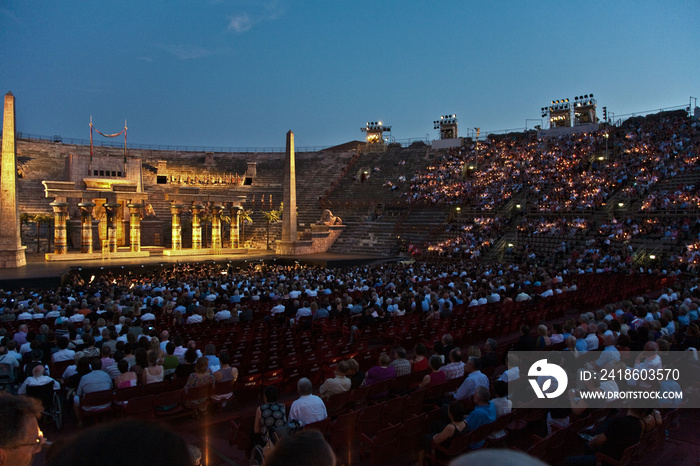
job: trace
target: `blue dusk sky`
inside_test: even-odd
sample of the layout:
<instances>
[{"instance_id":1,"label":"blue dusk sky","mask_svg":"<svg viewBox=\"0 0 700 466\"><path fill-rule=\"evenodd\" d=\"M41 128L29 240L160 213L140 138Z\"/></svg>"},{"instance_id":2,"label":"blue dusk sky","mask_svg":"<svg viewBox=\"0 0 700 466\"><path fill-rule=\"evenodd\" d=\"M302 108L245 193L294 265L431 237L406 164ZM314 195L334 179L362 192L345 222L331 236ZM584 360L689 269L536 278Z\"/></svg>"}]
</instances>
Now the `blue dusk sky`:
<instances>
[{"instance_id":1,"label":"blue dusk sky","mask_svg":"<svg viewBox=\"0 0 700 466\"><path fill-rule=\"evenodd\" d=\"M535 126L549 101L594 93L602 119L602 105L618 115L684 105L700 93L700 4L699 0L571 1L423 1L179 0L69 1L1 0L0 5L0 91L15 94L17 130L29 134L88 139L90 115L96 128L106 133L117 133L127 118L129 142L145 144L241 147L283 147L287 129L295 132L297 146L329 146L363 138L360 128L368 121L382 121L396 140L437 138L432 122L444 114L457 114L462 135L477 125L484 132Z\"/></svg>"}]
</instances>

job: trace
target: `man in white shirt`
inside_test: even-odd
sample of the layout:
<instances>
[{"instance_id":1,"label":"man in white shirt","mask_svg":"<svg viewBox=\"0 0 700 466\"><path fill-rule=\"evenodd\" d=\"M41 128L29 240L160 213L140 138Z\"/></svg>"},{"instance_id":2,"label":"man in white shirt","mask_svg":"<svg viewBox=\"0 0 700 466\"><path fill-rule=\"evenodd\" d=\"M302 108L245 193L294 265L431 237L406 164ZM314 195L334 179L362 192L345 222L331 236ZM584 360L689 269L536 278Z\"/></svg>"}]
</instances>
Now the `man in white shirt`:
<instances>
[{"instance_id":1,"label":"man in white shirt","mask_svg":"<svg viewBox=\"0 0 700 466\"><path fill-rule=\"evenodd\" d=\"M69 318L70 322L76 323L80 323L84 321L85 317L85 316L76 311L74 311L73 316L72 314Z\"/></svg>"},{"instance_id":2,"label":"man in white shirt","mask_svg":"<svg viewBox=\"0 0 700 466\"><path fill-rule=\"evenodd\" d=\"M526 301L531 299L531 298L525 291L521 291L516 297L515 301L518 302Z\"/></svg>"},{"instance_id":3,"label":"man in white shirt","mask_svg":"<svg viewBox=\"0 0 700 466\"><path fill-rule=\"evenodd\" d=\"M323 398L328 398L334 395L349 391L351 387L351 380L345 377L349 370L349 363L344 360L339 363L336 369L335 378L330 378L326 379L319 389L319 392Z\"/></svg>"},{"instance_id":4,"label":"man in white shirt","mask_svg":"<svg viewBox=\"0 0 700 466\"><path fill-rule=\"evenodd\" d=\"M320 397L312 394L312 382L307 378L301 378L298 383L297 386L300 397L292 403L288 418L296 420L302 425L307 425L327 418L327 411L324 403Z\"/></svg>"},{"instance_id":5,"label":"man in white shirt","mask_svg":"<svg viewBox=\"0 0 700 466\"><path fill-rule=\"evenodd\" d=\"M45 370L44 366L40 364L35 367L32 371L32 376L27 378L18 389L18 394L22 395L26 394L27 386L39 386L44 385L49 383L53 383L54 390L60 390L60 385L57 381L50 377L45 375Z\"/></svg>"},{"instance_id":6,"label":"man in white shirt","mask_svg":"<svg viewBox=\"0 0 700 466\"><path fill-rule=\"evenodd\" d=\"M215 315L215 319L217 322L224 321L225 321L231 318L231 313L227 308L223 307L222 308L222 309L218 311Z\"/></svg>"},{"instance_id":7,"label":"man in white shirt","mask_svg":"<svg viewBox=\"0 0 700 466\"><path fill-rule=\"evenodd\" d=\"M58 351L52 354L51 358L54 363L64 361L73 360L75 355L75 351L68 349L68 345L69 341L67 337L59 337L57 341Z\"/></svg>"},{"instance_id":8,"label":"man in white shirt","mask_svg":"<svg viewBox=\"0 0 700 466\"><path fill-rule=\"evenodd\" d=\"M638 369L640 373L645 372L649 373L663 368L662 361L658 353L658 343L649 341L645 344L643 352L635 359L634 369ZM640 378L639 382L635 380L628 381L628 385L637 386L644 389L648 389L651 387L651 383L647 380Z\"/></svg>"},{"instance_id":9,"label":"man in white shirt","mask_svg":"<svg viewBox=\"0 0 700 466\"><path fill-rule=\"evenodd\" d=\"M515 354L509 353L507 357L507 361L508 369L500 376L498 380L508 383L512 382L520 378L519 363L519 358Z\"/></svg>"},{"instance_id":10,"label":"man in white shirt","mask_svg":"<svg viewBox=\"0 0 700 466\"><path fill-rule=\"evenodd\" d=\"M592 323L588 325L588 332L589 332L585 338L586 345L587 347L587 351L593 351L597 350L599 346L599 342L598 338L596 334L597 330L597 325Z\"/></svg>"},{"instance_id":11,"label":"man in white shirt","mask_svg":"<svg viewBox=\"0 0 700 466\"><path fill-rule=\"evenodd\" d=\"M285 311L285 307L284 304L280 303L275 306L272 307L270 312L273 315L286 312Z\"/></svg>"},{"instance_id":12,"label":"man in white shirt","mask_svg":"<svg viewBox=\"0 0 700 466\"><path fill-rule=\"evenodd\" d=\"M307 301L304 301L303 306L298 309L296 313L296 317L298 321L301 317L307 317L312 316L312 314L311 310Z\"/></svg>"}]
</instances>

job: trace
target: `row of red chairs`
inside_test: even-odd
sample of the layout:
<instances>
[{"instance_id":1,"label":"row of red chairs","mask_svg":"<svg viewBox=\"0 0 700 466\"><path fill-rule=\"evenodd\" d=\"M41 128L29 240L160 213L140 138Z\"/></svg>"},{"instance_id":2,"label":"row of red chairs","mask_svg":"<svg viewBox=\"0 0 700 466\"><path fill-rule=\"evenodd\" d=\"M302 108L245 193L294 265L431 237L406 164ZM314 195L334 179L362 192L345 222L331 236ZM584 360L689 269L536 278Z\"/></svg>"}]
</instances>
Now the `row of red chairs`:
<instances>
[{"instance_id":1,"label":"row of red chairs","mask_svg":"<svg viewBox=\"0 0 700 466\"><path fill-rule=\"evenodd\" d=\"M196 402L202 400L206 403L210 403L220 408L228 400L220 397L235 392L235 381L218 383L212 387L208 385L186 389L179 383L161 383L125 388L114 391L110 390L88 393L81 397L80 406L80 418L93 417L105 418L116 414L146 419L161 418L169 418L189 414L198 414L198 408Z\"/></svg>"}]
</instances>

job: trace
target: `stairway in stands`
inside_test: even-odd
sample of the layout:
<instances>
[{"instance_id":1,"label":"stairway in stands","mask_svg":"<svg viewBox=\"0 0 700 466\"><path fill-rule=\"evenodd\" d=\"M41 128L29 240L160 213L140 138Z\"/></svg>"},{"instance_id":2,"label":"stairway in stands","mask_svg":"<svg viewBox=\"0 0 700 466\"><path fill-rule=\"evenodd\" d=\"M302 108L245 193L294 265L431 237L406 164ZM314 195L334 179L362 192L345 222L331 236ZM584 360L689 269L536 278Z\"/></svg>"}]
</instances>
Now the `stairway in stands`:
<instances>
[{"instance_id":1,"label":"stairway in stands","mask_svg":"<svg viewBox=\"0 0 700 466\"><path fill-rule=\"evenodd\" d=\"M341 236L331 248L329 252L385 256L393 253L398 243L396 227L397 222L401 222L409 210L400 193L407 188L414 173L422 169L431 161L432 157L424 147L420 149L401 149L391 150L384 153L363 153L355 164L328 198L330 208L336 216L340 216L347 227ZM364 183L360 181L362 171L367 171L369 176ZM393 190L389 187L384 185L388 180L399 187ZM408 180L402 183L397 180L402 175Z\"/></svg>"}]
</instances>

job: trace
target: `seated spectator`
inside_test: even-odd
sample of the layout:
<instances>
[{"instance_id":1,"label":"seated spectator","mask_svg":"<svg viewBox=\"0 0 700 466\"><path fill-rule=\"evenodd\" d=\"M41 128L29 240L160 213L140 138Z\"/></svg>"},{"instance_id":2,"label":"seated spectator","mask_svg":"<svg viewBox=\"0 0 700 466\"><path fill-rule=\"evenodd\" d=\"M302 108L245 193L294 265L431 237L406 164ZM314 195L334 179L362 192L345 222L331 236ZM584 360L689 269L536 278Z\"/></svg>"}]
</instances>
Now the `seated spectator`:
<instances>
[{"instance_id":1,"label":"seated spectator","mask_svg":"<svg viewBox=\"0 0 700 466\"><path fill-rule=\"evenodd\" d=\"M645 425L642 420L648 413L646 409L638 408L628 408L626 415L613 418L602 433L595 436L590 440L589 445L590 449L594 451L599 451L608 456L614 460L619 460L624 452L626 448L639 442L644 432ZM587 464L596 465L596 457L591 454L589 455L574 457L570 457L566 459L566 465L583 465Z\"/></svg>"},{"instance_id":2,"label":"seated spectator","mask_svg":"<svg viewBox=\"0 0 700 466\"><path fill-rule=\"evenodd\" d=\"M332 449L320 432L312 429L313 430L306 430L287 436L282 439L266 454L265 461L265 466L295 466L299 465L312 466L334 466L337 464L335 455Z\"/></svg>"},{"instance_id":3,"label":"seated spectator","mask_svg":"<svg viewBox=\"0 0 700 466\"><path fill-rule=\"evenodd\" d=\"M4 465L13 466L28 466L32 464L33 457L40 452L45 440L38 424L38 420L41 416L42 408L41 402L33 398L22 396L18 396L2 392L0 396L0 459Z\"/></svg>"},{"instance_id":4,"label":"seated spectator","mask_svg":"<svg viewBox=\"0 0 700 466\"><path fill-rule=\"evenodd\" d=\"M507 357L507 361L508 369L500 376L498 380L501 380L507 383L512 382L520 378L519 363L519 358L514 353L509 353Z\"/></svg>"},{"instance_id":5,"label":"seated spectator","mask_svg":"<svg viewBox=\"0 0 700 466\"><path fill-rule=\"evenodd\" d=\"M88 335L84 337L85 347L83 350L85 357L89 358L100 357L100 350L95 347L95 341L94 336Z\"/></svg>"},{"instance_id":6,"label":"seated spectator","mask_svg":"<svg viewBox=\"0 0 700 466\"><path fill-rule=\"evenodd\" d=\"M191 374L195 372L195 364L198 358L196 350L189 348L184 354L184 361L177 366L174 373L173 378L188 378Z\"/></svg>"},{"instance_id":7,"label":"seated spectator","mask_svg":"<svg viewBox=\"0 0 700 466\"><path fill-rule=\"evenodd\" d=\"M185 392L192 388L209 385L210 386L214 386L214 379L208 367L210 361L203 356L196 361L195 372L189 375L188 380L184 388ZM208 395L207 397L187 402L186 407L191 408L196 407L198 412L204 412L208 405Z\"/></svg>"},{"instance_id":8,"label":"seated spectator","mask_svg":"<svg viewBox=\"0 0 700 466\"><path fill-rule=\"evenodd\" d=\"M391 363L391 367L395 368L396 377L407 375L411 373L411 365L410 361L406 357L406 350L402 347L397 347L395 350L395 359Z\"/></svg>"},{"instance_id":9,"label":"seated spectator","mask_svg":"<svg viewBox=\"0 0 700 466\"><path fill-rule=\"evenodd\" d=\"M158 354L154 351L147 354L148 366L143 370L142 374L141 383L144 385L161 382L164 380L164 368L160 363L159 365Z\"/></svg>"},{"instance_id":10,"label":"seated spectator","mask_svg":"<svg viewBox=\"0 0 700 466\"><path fill-rule=\"evenodd\" d=\"M445 372L441 370L442 365L442 361L441 357L437 355L432 355L429 360L429 364L431 372L425 375L422 381L417 388L421 389L430 386L438 385L445 382L447 380Z\"/></svg>"},{"instance_id":11,"label":"seated spectator","mask_svg":"<svg viewBox=\"0 0 700 466\"><path fill-rule=\"evenodd\" d=\"M44 366L42 360L43 354L40 349L35 349L28 353L24 356L29 356L27 361L25 357L24 372L24 378L32 376L32 372L35 367L40 365Z\"/></svg>"},{"instance_id":12,"label":"seated spectator","mask_svg":"<svg viewBox=\"0 0 700 466\"><path fill-rule=\"evenodd\" d=\"M546 466L548 465L538 459L518 451L499 448L487 448L461 455L451 461L450 466L490 466L494 465L503 466Z\"/></svg>"},{"instance_id":13,"label":"seated spectator","mask_svg":"<svg viewBox=\"0 0 700 466\"><path fill-rule=\"evenodd\" d=\"M289 419L298 421L302 426L316 422L327 418L327 413L325 405L320 397L312 394L312 382L307 378L302 378L297 382L297 387L300 397L292 403L289 414Z\"/></svg>"},{"instance_id":14,"label":"seated spectator","mask_svg":"<svg viewBox=\"0 0 700 466\"><path fill-rule=\"evenodd\" d=\"M481 372L480 368L481 366L479 358L474 357L470 357L465 365L465 372L468 374L464 381L457 391L454 395L454 400L463 400L474 396L478 387L484 387L489 388L489 380L487 376Z\"/></svg>"},{"instance_id":15,"label":"seated spectator","mask_svg":"<svg viewBox=\"0 0 700 466\"><path fill-rule=\"evenodd\" d=\"M391 359L386 353L382 353L379 357L378 361L378 365L369 369L363 383L366 386L370 386L380 382L390 380L396 377L396 370L390 366Z\"/></svg>"},{"instance_id":16,"label":"seated spectator","mask_svg":"<svg viewBox=\"0 0 700 466\"><path fill-rule=\"evenodd\" d=\"M112 356L112 351L111 347L107 346L103 346L100 351L101 358L102 364L102 369L105 370L110 366L116 364Z\"/></svg>"},{"instance_id":17,"label":"seated spectator","mask_svg":"<svg viewBox=\"0 0 700 466\"><path fill-rule=\"evenodd\" d=\"M520 327L520 331L521 335L518 340L515 344L514 349L516 351L534 351L536 346L535 340L530 334L530 328L527 324Z\"/></svg>"},{"instance_id":18,"label":"seated spectator","mask_svg":"<svg viewBox=\"0 0 700 466\"><path fill-rule=\"evenodd\" d=\"M499 365L498 358L496 354L497 345L497 341L491 338L486 340L485 351L482 358L482 368L495 367Z\"/></svg>"},{"instance_id":19,"label":"seated spectator","mask_svg":"<svg viewBox=\"0 0 700 466\"><path fill-rule=\"evenodd\" d=\"M94 358L90 364L92 371L82 376L81 378L74 397L74 410L76 418L79 419L78 425L79 429L83 426L80 414L81 410L80 403L81 398L84 394L107 390L112 390L113 382L109 375L102 370L102 364L101 359ZM85 408L89 410L103 409L103 406Z\"/></svg>"},{"instance_id":20,"label":"seated spectator","mask_svg":"<svg viewBox=\"0 0 700 466\"><path fill-rule=\"evenodd\" d=\"M347 375L351 381L351 389L355 389L362 385L365 377L365 373L360 370L359 362L352 358L348 360L349 369Z\"/></svg>"},{"instance_id":21,"label":"seated spectator","mask_svg":"<svg viewBox=\"0 0 700 466\"><path fill-rule=\"evenodd\" d=\"M75 355L75 351L68 349L69 340L65 337L61 337L57 339L57 343L58 351L52 354L51 358L53 362L57 362L73 360Z\"/></svg>"},{"instance_id":22,"label":"seated spectator","mask_svg":"<svg viewBox=\"0 0 700 466\"><path fill-rule=\"evenodd\" d=\"M474 395L474 401L476 406L472 412L468 415L466 421L470 432L481 426L495 421L497 417L496 408L490 400L490 394L488 386L478 386ZM479 448L484 445L484 440L470 445L473 450Z\"/></svg>"},{"instance_id":23,"label":"seated spectator","mask_svg":"<svg viewBox=\"0 0 700 466\"><path fill-rule=\"evenodd\" d=\"M460 348L453 348L449 354L449 363L443 366L441 370L445 372L447 380L458 378L462 378L464 375L464 369L465 365L462 361L462 354Z\"/></svg>"},{"instance_id":24,"label":"seated spectator","mask_svg":"<svg viewBox=\"0 0 700 466\"><path fill-rule=\"evenodd\" d=\"M210 343L205 346L204 356L209 360L209 367L210 371L215 372L220 368L221 364L219 358L216 357L216 346Z\"/></svg>"},{"instance_id":25,"label":"seated spectator","mask_svg":"<svg viewBox=\"0 0 700 466\"><path fill-rule=\"evenodd\" d=\"M465 412L463 404L459 402L451 402L448 408L448 414L450 422L446 427L436 434L428 434L424 439L424 446L419 452L418 462L415 465L422 466L425 462L425 452L432 449L433 445L441 445L448 449L454 438L458 437L469 431L465 417Z\"/></svg>"},{"instance_id":26,"label":"seated spectator","mask_svg":"<svg viewBox=\"0 0 700 466\"><path fill-rule=\"evenodd\" d=\"M233 381L235 382L238 378L239 372L237 368L230 366L230 358L228 352L224 352L219 355L220 368L211 375L214 377L215 384ZM217 395L212 395L212 399L217 401L230 399L233 395L233 392ZM226 401L224 401L222 406L226 406Z\"/></svg>"},{"instance_id":27,"label":"seated spectator","mask_svg":"<svg viewBox=\"0 0 700 466\"><path fill-rule=\"evenodd\" d=\"M129 370L129 365L126 360L122 359L117 363L117 367L121 373L114 380L114 385L115 389L131 387L136 386L138 382L138 378L135 372Z\"/></svg>"},{"instance_id":28,"label":"seated spectator","mask_svg":"<svg viewBox=\"0 0 700 466\"><path fill-rule=\"evenodd\" d=\"M215 314L215 318L217 322L227 321L232 318L231 317L231 313L224 303L222 306L220 310Z\"/></svg>"},{"instance_id":29,"label":"seated spectator","mask_svg":"<svg viewBox=\"0 0 700 466\"><path fill-rule=\"evenodd\" d=\"M544 350L552 344L551 339L548 335L548 330L546 325L539 325L537 328L538 335L536 339L535 350Z\"/></svg>"},{"instance_id":30,"label":"seated spectator","mask_svg":"<svg viewBox=\"0 0 700 466\"><path fill-rule=\"evenodd\" d=\"M422 372L428 370L429 366L429 362L426 356L427 354L427 348L421 342L415 346L414 353L415 351L415 357L412 362L413 372Z\"/></svg>"},{"instance_id":31,"label":"seated spectator","mask_svg":"<svg viewBox=\"0 0 700 466\"><path fill-rule=\"evenodd\" d=\"M48 384L53 383L54 390L60 390L60 386L59 382L50 377L45 374L45 368L41 365L37 365L32 371L32 376L27 378L18 389L18 394L22 395L26 394L27 386L39 386Z\"/></svg>"},{"instance_id":32,"label":"seated spectator","mask_svg":"<svg viewBox=\"0 0 700 466\"><path fill-rule=\"evenodd\" d=\"M10 372L10 377L9 382L12 383L16 380L17 376L17 372L19 367L19 362L16 357L9 353L7 346L0 342L0 364L5 364L9 365L12 369ZM3 342L5 341L3 338Z\"/></svg>"},{"instance_id":33,"label":"seated spectator","mask_svg":"<svg viewBox=\"0 0 700 466\"><path fill-rule=\"evenodd\" d=\"M453 337L449 333L443 335L440 341L436 343L434 348L434 352L442 357L443 362L449 361L449 354L451 350L455 348L453 341Z\"/></svg>"},{"instance_id":34,"label":"seated spectator","mask_svg":"<svg viewBox=\"0 0 700 466\"><path fill-rule=\"evenodd\" d=\"M168 342L165 346L165 350L166 354L163 361L164 377L168 378L173 376L176 369L179 364L179 359L175 354L174 356L175 344L172 342Z\"/></svg>"},{"instance_id":35,"label":"seated spectator","mask_svg":"<svg viewBox=\"0 0 700 466\"><path fill-rule=\"evenodd\" d=\"M326 399L334 395L349 391L351 387L351 380L346 376L350 369L350 364L344 360L338 363L335 373L335 377L326 379L319 389L319 392L322 398Z\"/></svg>"},{"instance_id":36,"label":"seated spectator","mask_svg":"<svg viewBox=\"0 0 700 466\"><path fill-rule=\"evenodd\" d=\"M267 386L263 391L263 399L264 403L257 408L255 417L254 428L254 442L259 445L265 445L271 441L270 435L272 430L283 427L287 424L286 408L284 404L278 402L278 394L276 386Z\"/></svg>"}]
</instances>

